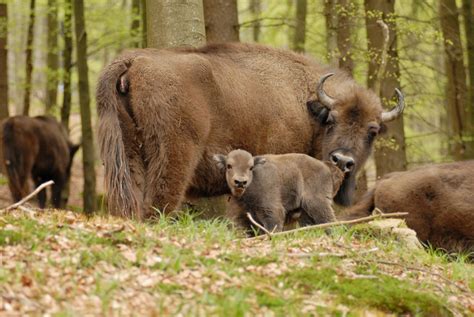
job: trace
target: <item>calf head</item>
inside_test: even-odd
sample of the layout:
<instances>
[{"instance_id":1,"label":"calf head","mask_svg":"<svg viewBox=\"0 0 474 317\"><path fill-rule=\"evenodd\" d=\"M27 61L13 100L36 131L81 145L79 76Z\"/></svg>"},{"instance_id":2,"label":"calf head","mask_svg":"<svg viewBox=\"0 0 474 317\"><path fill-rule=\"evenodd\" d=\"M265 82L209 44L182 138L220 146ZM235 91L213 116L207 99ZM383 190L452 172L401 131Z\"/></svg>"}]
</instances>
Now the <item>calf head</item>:
<instances>
[{"instance_id":1,"label":"calf head","mask_svg":"<svg viewBox=\"0 0 474 317\"><path fill-rule=\"evenodd\" d=\"M325 161L331 161L346 173L343 181L335 198L336 202L342 205L350 205L355 187L356 174L365 163L372 149L375 138L386 129L385 123L395 119L402 114L404 107L404 97L399 90L395 89L398 98L398 102L395 108L388 112L383 111L380 100L372 91L355 85L352 81L348 81L343 78L333 86L333 90L339 94L337 98L330 97L324 90L324 83L333 73L320 77L316 92L318 101L308 101L308 108L319 124L319 132L317 157Z\"/></svg>"},{"instance_id":2,"label":"calf head","mask_svg":"<svg viewBox=\"0 0 474 317\"><path fill-rule=\"evenodd\" d=\"M213 159L216 161L219 167L226 170L226 178L227 184L233 196L238 198L242 196L247 188L251 183L253 179L253 169L256 165L263 164L266 162L265 158L261 156L257 156L253 157L249 152L242 150L232 150L227 156L220 154L214 155Z\"/></svg>"}]
</instances>

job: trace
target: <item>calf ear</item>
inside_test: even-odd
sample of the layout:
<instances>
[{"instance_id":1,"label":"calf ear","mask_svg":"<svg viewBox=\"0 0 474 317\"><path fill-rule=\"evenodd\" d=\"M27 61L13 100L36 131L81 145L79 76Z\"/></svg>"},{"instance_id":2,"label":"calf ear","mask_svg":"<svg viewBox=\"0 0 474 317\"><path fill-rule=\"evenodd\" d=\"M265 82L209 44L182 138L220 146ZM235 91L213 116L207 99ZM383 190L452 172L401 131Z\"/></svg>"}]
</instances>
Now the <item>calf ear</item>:
<instances>
[{"instance_id":1,"label":"calf ear","mask_svg":"<svg viewBox=\"0 0 474 317\"><path fill-rule=\"evenodd\" d=\"M70 158L72 159L80 147L82 145L78 144L74 144L69 146L70 150Z\"/></svg>"},{"instance_id":2,"label":"calf ear","mask_svg":"<svg viewBox=\"0 0 474 317\"><path fill-rule=\"evenodd\" d=\"M264 157L260 156L255 156L254 159L254 165L260 165L258 164L262 165L266 163L266 159Z\"/></svg>"},{"instance_id":3,"label":"calf ear","mask_svg":"<svg viewBox=\"0 0 474 317\"><path fill-rule=\"evenodd\" d=\"M221 154L215 154L217 155L213 155L213 161L214 159L217 163L217 166L221 169L225 168L226 162L226 156Z\"/></svg>"}]
</instances>

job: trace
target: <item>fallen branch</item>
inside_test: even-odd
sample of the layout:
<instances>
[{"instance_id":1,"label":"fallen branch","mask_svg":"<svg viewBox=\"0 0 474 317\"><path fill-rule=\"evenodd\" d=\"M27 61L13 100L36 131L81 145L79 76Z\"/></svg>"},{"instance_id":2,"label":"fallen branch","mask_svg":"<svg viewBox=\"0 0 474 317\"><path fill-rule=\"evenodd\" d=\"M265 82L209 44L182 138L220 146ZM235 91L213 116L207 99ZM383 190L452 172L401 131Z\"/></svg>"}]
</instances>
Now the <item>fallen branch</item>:
<instances>
[{"instance_id":1,"label":"fallen branch","mask_svg":"<svg viewBox=\"0 0 474 317\"><path fill-rule=\"evenodd\" d=\"M51 180L44 183L39 186L31 193L16 203L13 204L1 210L7 212L13 209L17 208L22 205L29 200L39 193L39 192L45 188L54 184L54 181Z\"/></svg>"},{"instance_id":2,"label":"fallen branch","mask_svg":"<svg viewBox=\"0 0 474 317\"><path fill-rule=\"evenodd\" d=\"M272 232L269 231L264 227L254 220L250 213L247 212L247 217L252 223L253 224L265 232L269 238L270 240L272 237Z\"/></svg>"},{"instance_id":3,"label":"fallen branch","mask_svg":"<svg viewBox=\"0 0 474 317\"><path fill-rule=\"evenodd\" d=\"M378 214L361 218L350 220L332 222L321 224L303 227L295 229L271 234L271 237L297 232L310 230L315 229L327 228L342 225L361 223L369 221L375 219L382 218L401 217L409 214L406 212L397 212L395 213L386 213ZM259 239L265 236L260 235L255 237L247 238L245 239L248 240Z\"/></svg>"}]
</instances>

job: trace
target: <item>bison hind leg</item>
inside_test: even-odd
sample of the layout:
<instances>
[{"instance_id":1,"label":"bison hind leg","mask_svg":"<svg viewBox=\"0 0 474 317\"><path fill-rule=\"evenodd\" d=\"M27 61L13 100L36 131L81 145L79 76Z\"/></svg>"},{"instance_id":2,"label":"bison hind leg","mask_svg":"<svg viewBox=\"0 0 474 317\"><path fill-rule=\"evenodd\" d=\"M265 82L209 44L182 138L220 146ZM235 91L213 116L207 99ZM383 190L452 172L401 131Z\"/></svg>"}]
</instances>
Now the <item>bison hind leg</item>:
<instances>
[{"instance_id":1,"label":"bison hind leg","mask_svg":"<svg viewBox=\"0 0 474 317\"><path fill-rule=\"evenodd\" d=\"M315 197L309 198L304 198L301 207L303 211L299 221L301 226L305 226L318 224L332 222L336 220L334 212L330 200L324 197L323 198Z\"/></svg>"},{"instance_id":2,"label":"bison hind leg","mask_svg":"<svg viewBox=\"0 0 474 317\"><path fill-rule=\"evenodd\" d=\"M46 188L42 189L37 195L39 207L42 209L44 209L46 205L46 201L47 197ZM35 185L36 188L40 186L43 183L47 181L41 177L34 177L34 181Z\"/></svg>"}]
</instances>

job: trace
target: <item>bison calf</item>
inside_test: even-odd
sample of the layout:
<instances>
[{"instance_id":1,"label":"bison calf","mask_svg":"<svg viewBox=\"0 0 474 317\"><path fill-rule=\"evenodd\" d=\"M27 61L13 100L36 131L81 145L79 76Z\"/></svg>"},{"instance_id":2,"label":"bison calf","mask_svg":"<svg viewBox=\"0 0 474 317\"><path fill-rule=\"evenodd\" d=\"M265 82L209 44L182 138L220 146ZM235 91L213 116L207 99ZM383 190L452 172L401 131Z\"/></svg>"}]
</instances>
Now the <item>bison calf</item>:
<instances>
[{"instance_id":1,"label":"bison calf","mask_svg":"<svg viewBox=\"0 0 474 317\"><path fill-rule=\"evenodd\" d=\"M54 181L52 188L52 202L55 208L64 208L67 198L62 200L62 192L69 180L73 157L80 145L73 145L69 140L66 132L62 125L52 117L47 116L27 117L22 115L9 118L2 122L0 129L2 134L1 143L2 153L1 157L3 168L9 180L9 187L14 201L18 201L29 193L28 183L29 177L33 179L36 186L50 180ZM44 208L46 203L46 190L42 190L38 195L40 209Z\"/></svg>"},{"instance_id":2,"label":"bison calf","mask_svg":"<svg viewBox=\"0 0 474 317\"><path fill-rule=\"evenodd\" d=\"M283 227L297 219L301 226L329 222L335 220L334 212L332 208L332 200L344 178L344 173L331 163L322 162L309 156L301 154L266 155L253 157L250 153L243 150L235 150L226 155L215 155L214 158L220 167L226 169L226 179L232 195L228 212L229 216L238 225L250 230L252 226L246 215L248 211L256 221L270 231L281 231Z\"/></svg>"},{"instance_id":3,"label":"bison calf","mask_svg":"<svg viewBox=\"0 0 474 317\"><path fill-rule=\"evenodd\" d=\"M377 181L374 188L368 191L361 201L348 210L343 218L350 219L366 216L371 213L373 209L377 208L386 213L393 212L409 212L405 219L408 227L416 231L418 237L421 241L430 243L434 247L444 249L451 252L474 252L474 161L465 161L452 163L431 165L404 172L397 172L389 174Z\"/></svg>"}]
</instances>

